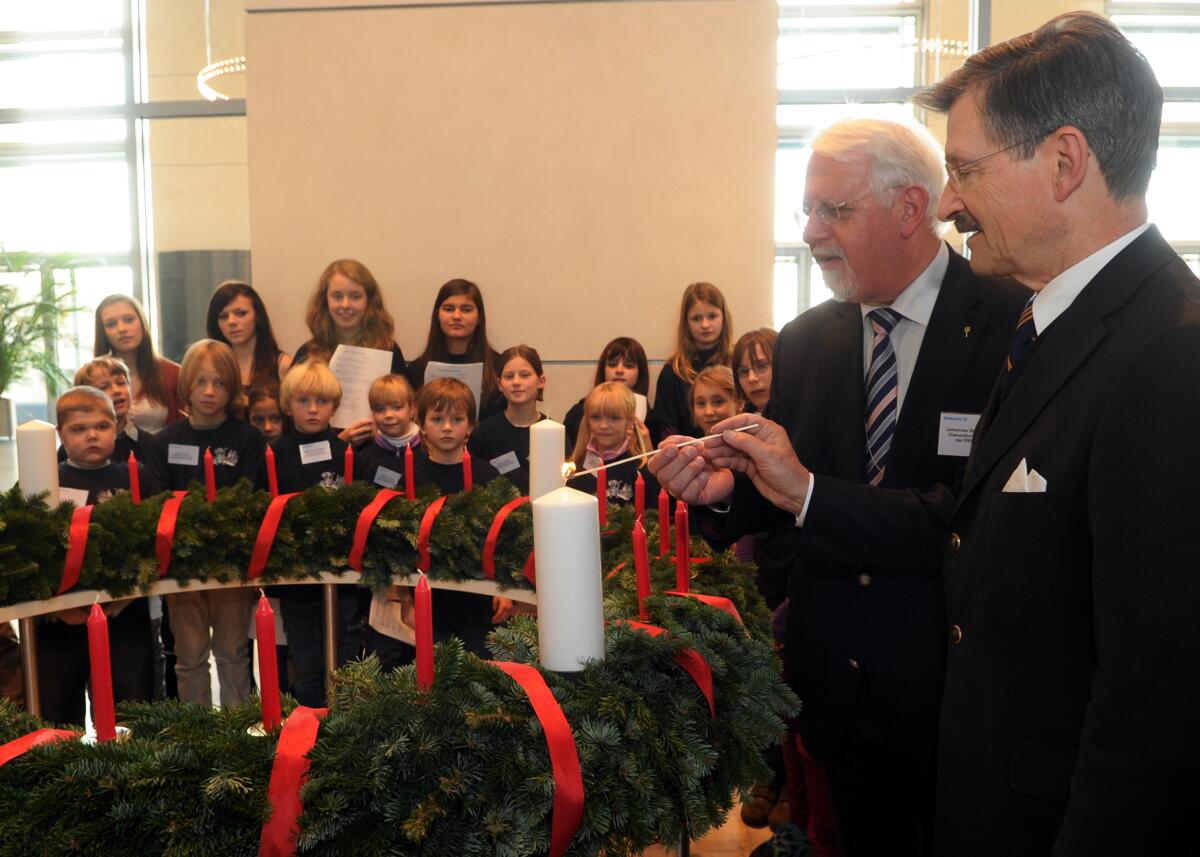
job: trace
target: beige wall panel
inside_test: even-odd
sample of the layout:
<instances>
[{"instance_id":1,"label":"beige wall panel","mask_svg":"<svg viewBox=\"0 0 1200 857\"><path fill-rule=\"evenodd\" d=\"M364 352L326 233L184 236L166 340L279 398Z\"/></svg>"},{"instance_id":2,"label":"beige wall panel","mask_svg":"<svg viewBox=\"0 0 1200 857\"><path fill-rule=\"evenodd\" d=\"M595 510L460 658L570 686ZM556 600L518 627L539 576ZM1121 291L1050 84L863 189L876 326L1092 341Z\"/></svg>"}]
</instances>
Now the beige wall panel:
<instances>
[{"instance_id":1,"label":"beige wall panel","mask_svg":"<svg viewBox=\"0 0 1200 857\"><path fill-rule=\"evenodd\" d=\"M618 334L638 337L656 359L671 349L680 292L689 281L709 279L726 291L738 331L769 323L771 308L776 6L771 0L694 0L687 2L549 4L250 14L247 27L251 229L255 286L264 294L283 346L294 349L306 336L302 307L322 268L335 257L350 256L367 263L382 284L404 352L414 356L423 346L435 289L455 275L476 280L485 291L491 339L498 348L526 340L549 361L585 360L586 367L548 366L552 386L548 410L557 417L585 391L590 368L604 343Z\"/></svg>"}]
</instances>

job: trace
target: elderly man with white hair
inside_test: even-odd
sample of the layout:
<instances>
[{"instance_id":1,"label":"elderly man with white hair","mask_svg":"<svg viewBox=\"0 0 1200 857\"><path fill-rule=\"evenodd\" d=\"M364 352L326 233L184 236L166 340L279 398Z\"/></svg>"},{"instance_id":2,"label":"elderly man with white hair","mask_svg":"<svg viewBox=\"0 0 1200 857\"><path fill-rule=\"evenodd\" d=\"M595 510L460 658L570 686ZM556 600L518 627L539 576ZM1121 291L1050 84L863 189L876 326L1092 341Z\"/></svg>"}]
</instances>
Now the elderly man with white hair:
<instances>
[{"instance_id":1,"label":"elderly man with white hair","mask_svg":"<svg viewBox=\"0 0 1200 857\"><path fill-rule=\"evenodd\" d=\"M983 411L1028 292L1011 281L983 281L941 238L935 210L945 182L942 153L927 132L916 125L857 118L836 123L814 138L803 205L804 237L837 299L814 307L784 327L776 346L771 396L759 437L784 437L815 477L779 492L766 480L714 469L695 447L667 451L653 458L651 468L673 492L696 505L700 532L718 543L767 528L787 527L795 532L795 564L790 577L786 660L791 681L804 702L798 725L805 750L829 774L844 842L849 856L929 854L932 840L938 719L946 653L940 536L916 539L861 499L863 484L930 491L952 482L969 452L974 422Z\"/></svg>"}]
</instances>

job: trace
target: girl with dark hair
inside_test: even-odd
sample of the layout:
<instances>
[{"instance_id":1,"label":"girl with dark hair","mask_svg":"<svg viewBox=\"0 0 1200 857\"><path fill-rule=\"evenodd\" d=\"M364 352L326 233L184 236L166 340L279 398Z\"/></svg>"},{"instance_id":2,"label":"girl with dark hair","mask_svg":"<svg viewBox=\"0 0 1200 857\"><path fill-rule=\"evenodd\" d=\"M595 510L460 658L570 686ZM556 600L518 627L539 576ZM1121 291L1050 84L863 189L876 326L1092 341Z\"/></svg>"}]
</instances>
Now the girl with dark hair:
<instances>
[{"instance_id":1,"label":"girl with dark hair","mask_svg":"<svg viewBox=\"0 0 1200 857\"><path fill-rule=\"evenodd\" d=\"M529 491L529 426L547 417L536 407L542 399L546 381L540 356L536 350L526 345L520 345L507 349L500 357L500 370L499 387L507 403L505 410L481 421L470 437L468 448L473 456L485 458L518 488L523 495Z\"/></svg>"},{"instance_id":2,"label":"girl with dark hair","mask_svg":"<svg viewBox=\"0 0 1200 857\"><path fill-rule=\"evenodd\" d=\"M676 348L658 376L653 414L657 423L656 442L672 434L701 436L691 413L689 390L698 372L706 366L731 364L732 322L725 298L717 287L709 283L700 282L688 285L683 295L678 327Z\"/></svg>"},{"instance_id":3,"label":"girl with dark hair","mask_svg":"<svg viewBox=\"0 0 1200 857\"><path fill-rule=\"evenodd\" d=\"M743 334L737 341L733 350L732 364L738 394L743 401L746 411L762 413L769 399L772 377L772 364L775 344L779 334L768 326Z\"/></svg>"},{"instance_id":4,"label":"girl with dark hair","mask_svg":"<svg viewBox=\"0 0 1200 857\"><path fill-rule=\"evenodd\" d=\"M208 338L228 344L237 355L243 388L277 386L292 362L291 357L283 353L277 344L268 314L259 294L247 283L228 279L219 285L213 293L208 309L206 323Z\"/></svg>"},{"instance_id":5,"label":"girl with dark hair","mask_svg":"<svg viewBox=\"0 0 1200 857\"><path fill-rule=\"evenodd\" d=\"M320 277L316 288L309 301L306 320L312 338L301 346L295 354L294 363L300 364L312 356L328 363L339 344L392 351L391 373L402 374L406 371L406 360L394 337L394 321L384 306L381 291L373 275L362 263L351 259L340 259L330 263ZM374 421L366 417L344 428L338 438L356 445L369 441L374 433Z\"/></svg>"},{"instance_id":6,"label":"girl with dark hair","mask_svg":"<svg viewBox=\"0 0 1200 857\"><path fill-rule=\"evenodd\" d=\"M410 364L407 376L413 388L419 392L426 380L426 371L430 361L461 365L477 363L482 364L482 378L478 406L480 420L498 413L505 409L505 400L497 385L500 355L491 347L487 337L485 308L481 291L475 283L464 279L451 279L440 288L434 303L426 347L422 354Z\"/></svg>"},{"instance_id":7,"label":"girl with dark hair","mask_svg":"<svg viewBox=\"0 0 1200 857\"><path fill-rule=\"evenodd\" d=\"M144 310L136 299L128 295L114 294L104 298L97 307L95 314L94 356L112 355L123 361L129 369L129 379L133 397L128 416L139 430L154 434L182 418L181 403L178 393L180 365L157 355L152 344Z\"/></svg>"},{"instance_id":8,"label":"girl with dark hair","mask_svg":"<svg viewBox=\"0 0 1200 857\"><path fill-rule=\"evenodd\" d=\"M646 398L649 388L649 371L645 350L637 340L629 337L619 337L610 341L603 349L596 365L593 387L606 382L621 382L634 392L639 417L643 422L647 421L647 403ZM564 419L568 448L573 450L584 413L585 399L581 399L567 413Z\"/></svg>"}]
</instances>

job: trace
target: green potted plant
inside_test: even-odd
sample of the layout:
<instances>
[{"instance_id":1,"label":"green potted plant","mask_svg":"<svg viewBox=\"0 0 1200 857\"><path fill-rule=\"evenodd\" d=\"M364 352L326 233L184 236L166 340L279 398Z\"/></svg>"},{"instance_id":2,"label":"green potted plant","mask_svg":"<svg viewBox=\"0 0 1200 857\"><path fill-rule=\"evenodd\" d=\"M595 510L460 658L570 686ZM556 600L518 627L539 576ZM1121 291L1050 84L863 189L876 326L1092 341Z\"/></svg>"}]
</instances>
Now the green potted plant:
<instances>
[{"instance_id":1,"label":"green potted plant","mask_svg":"<svg viewBox=\"0 0 1200 857\"><path fill-rule=\"evenodd\" d=\"M77 267L80 263L73 254L42 254L23 252L7 252L0 250L0 273L40 273L40 285L36 294L30 295L13 282L0 278L0 436L12 437L15 429L15 404L4 396L11 385L24 377L31 369L40 372L46 381L48 395L56 396L59 386L70 382L57 364L55 346L65 317L76 310L74 287L56 284L55 271Z\"/></svg>"}]
</instances>

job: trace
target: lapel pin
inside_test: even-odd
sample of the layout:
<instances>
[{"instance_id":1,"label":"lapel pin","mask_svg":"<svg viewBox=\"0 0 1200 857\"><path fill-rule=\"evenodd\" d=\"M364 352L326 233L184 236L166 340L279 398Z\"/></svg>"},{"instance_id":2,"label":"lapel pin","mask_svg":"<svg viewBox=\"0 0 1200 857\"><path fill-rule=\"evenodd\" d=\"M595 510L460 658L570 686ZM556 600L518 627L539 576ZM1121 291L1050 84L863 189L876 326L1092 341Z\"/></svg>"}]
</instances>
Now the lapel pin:
<instances>
[{"instance_id":1,"label":"lapel pin","mask_svg":"<svg viewBox=\"0 0 1200 857\"><path fill-rule=\"evenodd\" d=\"M963 334L964 338L969 338L972 328L969 324L963 328Z\"/></svg>"}]
</instances>

